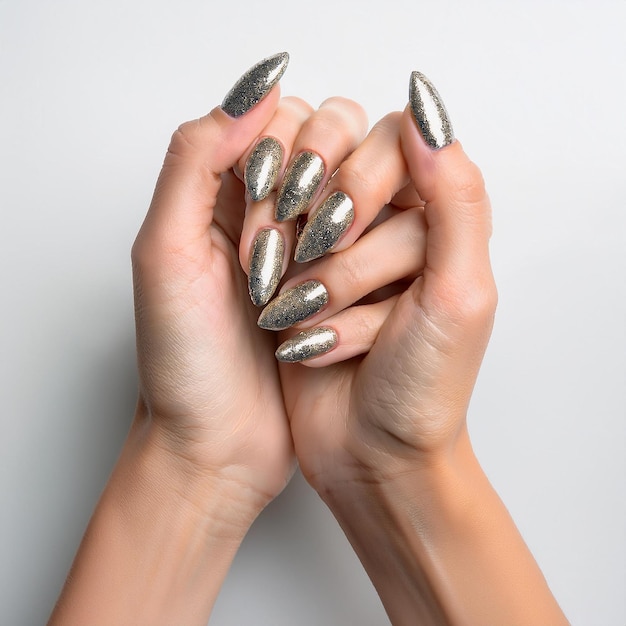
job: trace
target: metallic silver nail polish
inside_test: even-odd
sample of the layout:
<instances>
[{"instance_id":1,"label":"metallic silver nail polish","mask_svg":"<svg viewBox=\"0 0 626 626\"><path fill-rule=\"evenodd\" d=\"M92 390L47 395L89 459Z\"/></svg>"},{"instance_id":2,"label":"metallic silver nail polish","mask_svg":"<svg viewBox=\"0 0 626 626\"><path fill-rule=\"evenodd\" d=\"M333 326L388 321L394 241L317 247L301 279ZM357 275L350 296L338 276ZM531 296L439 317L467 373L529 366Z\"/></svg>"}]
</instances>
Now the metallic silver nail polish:
<instances>
[{"instance_id":1,"label":"metallic silver nail polish","mask_svg":"<svg viewBox=\"0 0 626 626\"><path fill-rule=\"evenodd\" d=\"M324 177L325 169L324 163L320 156L311 152L303 152L297 156L290 166L286 174L278 194L275 215L277 221L282 221L295 219L300 214L304 212L307 208Z\"/></svg>"},{"instance_id":2,"label":"metallic silver nail polish","mask_svg":"<svg viewBox=\"0 0 626 626\"><path fill-rule=\"evenodd\" d=\"M343 192L339 191L329 196L307 222L302 232L297 244L294 258L296 262L303 263L320 257L335 246L337 242L353 222L354 216L354 208L352 200Z\"/></svg>"},{"instance_id":3,"label":"metallic silver nail polish","mask_svg":"<svg viewBox=\"0 0 626 626\"><path fill-rule=\"evenodd\" d=\"M283 342L278 348L274 354L279 361L291 363L298 362L321 355L331 350L337 344L338 338L337 333L331 328L325 326L306 330Z\"/></svg>"},{"instance_id":4,"label":"metallic silver nail polish","mask_svg":"<svg viewBox=\"0 0 626 626\"><path fill-rule=\"evenodd\" d=\"M325 286L319 280L309 280L294 287L284 292L267 305L263 310L258 320L258 325L262 328L269 330L280 330L288 328L310 317L318 312L328 303L329 295Z\"/></svg>"},{"instance_id":5,"label":"metallic silver nail polish","mask_svg":"<svg viewBox=\"0 0 626 626\"><path fill-rule=\"evenodd\" d=\"M251 300L257 306L263 306L269 302L277 287L281 277L284 255L284 241L281 232L276 229L268 228L259 232L251 245L249 276L248 283Z\"/></svg>"},{"instance_id":6,"label":"metallic silver nail polish","mask_svg":"<svg viewBox=\"0 0 626 626\"><path fill-rule=\"evenodd\" d=\"M262 60L247 71L235 84L223 100L221 107L229 116L236 118L246 113L265 97L282 76L289 62L289 55L285 51Z\"/></svg>"},{"instance_id":7,"label":"metallic silver nail polish","mask_svg":"<svg viewBox=\"0 0 626 626\"><path fill-rule=\"evenodd\" d=\"M258 142L248 159L245 166L244 178L246 187L253 201L260 201L267 197L273 188L279 173L282 164L283 156L283 149L280 143L272 137L265 137Z\"/></svg>"},{"instance_id":8,"label":"metallic silver nail polish","mask_svg":"<svg viewBox=\"0 0 626 626\"><path fill-rule=\"evenodd\" d=\"M412 112L424 139L429 146L434 149L440 149L454 141L454 134L450 119L442 100L439 94L428 78L419 72L415 71L411 75L410 82L409 99Z\"/></svg>"}]
</instances>

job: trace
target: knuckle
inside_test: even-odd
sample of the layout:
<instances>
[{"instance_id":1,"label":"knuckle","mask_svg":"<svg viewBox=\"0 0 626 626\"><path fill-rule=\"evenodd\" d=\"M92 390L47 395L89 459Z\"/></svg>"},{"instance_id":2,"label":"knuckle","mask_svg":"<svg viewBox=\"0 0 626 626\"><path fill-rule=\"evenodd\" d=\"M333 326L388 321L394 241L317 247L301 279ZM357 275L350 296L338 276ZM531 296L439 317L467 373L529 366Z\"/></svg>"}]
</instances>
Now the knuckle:
<instances>
[{"instance_id":1,"label":"knuckle","mask_svg":"<svg viewBox=\"0 0 626 626\"><path fill-rule=\"evenodd\" d=\"M182 123L173 133L169 144L168 153L174 155L183 156L192 151L196 150L199 143L200 127L199 119Z\"/></svg>"},{"instance_id":2,"label":"knuckle","mask_svg":"<svg viewBox=\"0 0 626 626\"><path fill-rule=\"evenodd\" d=\"M357 258L352 254L350 254L350 249L333 255L334 264L336 267L333 272L336 275L341 276L341 284L349 286L359 286L364 284L365 278L369 275L367 264L363 259Z\"/></svg>"},{"instance_id":3,"label":"knuckle","mask_svg":"<svg viewBox=\"0 0 626 626\"><path fill-rule=\"evenodd\" d=\"M377 184L378 174L377 170L371 171L367 171L358 163L353 160L347 160L341 166L339 171L341 179L341 186L346 188L346 190L358 190L360 195L367 198L372 196L375 191L379 189L379 184Z\"/></svg>"},{"instance_id":4,"label":"knuckle","mask_svg":"<svg viewBox=\"0 0 626 626\"><path fill-rule=\"evenodd\" d=\"M303 99L296 96L287 96L282 98L279 106L305 119L313 112L313 107Z\"/></svg>"},{"instance_id":5,"label":"knuckle","mask_svg":"<svg viewBox=\"0 0 626 626\"><path fill-rule=\"evenodd\" d=\"M486 199L486 189L484 179L481 170L476 164L471 161L467 161L460 167L456 168L450 172L449 185L452 193L455 199L469 205L474 205L483 203Z\"/></svg>"},{"instance_id":6,"label":"knuckle","mask_svg":"<svg viewBox=\"0 0 626 626\"><path fill-rule=\"evenodd\" d=\"M368 347L372 345L380 329L380 325L374 317L370 314L365 306L354 307L354 317L351 324L351 331L353 335L353 344L358 347Z\"/></svg>"},{"instance_id":7,"label":"knuckle","mask_svg":"<svg viewBox=\"0 0 626 626\"><path fill-rule=\"evenodd\" d=\"M138 271L146 268L154 258L154 254L150 254L149 251L151 247L147 244L145 238L140 231L131 247L131 264L134 271Z\"/></svg>"},{"instance_id":8,"label":"knuckle","mask_svg":"<svg viewBox=\"0 0 626 626\"><path fill-rule=\"evenodd\" d=\"M402 118L402 113L397 111L387 114L375 124L370 133L370 135L375 135L379 134L384 135L389 135L395 138L399 143L400 131L399 133L400 126L400 122Z\"/></svg>"},{"instance_id":9,"label":"knuckle","mask_svg":"<svg viewBox=\"0 0 626 626\"><path fill-rule=\"evenodd\" d=\"M490 278L482 281L473 281L469 284L452 286L447 289L443 289L440 300L447 319L459 326L484 326L492 321L497 307L498 295L494 281Z\"/></svg>"},{"instance_id":10,"label":"knuckle","mask_svg":"<svg viewBox=\"0 0 626 626\"><path fill-rule=\"evenodd\" d=\"M366 131L368 123L368 119L366 111L359 103L351 99L339 96L333 96L323 101L319 108L319 112L325 114L330 114L333 120L334 125L340 124L343 127L347 127L352 129L356 132L362 133Z\"/></svg>"}]
</instances>

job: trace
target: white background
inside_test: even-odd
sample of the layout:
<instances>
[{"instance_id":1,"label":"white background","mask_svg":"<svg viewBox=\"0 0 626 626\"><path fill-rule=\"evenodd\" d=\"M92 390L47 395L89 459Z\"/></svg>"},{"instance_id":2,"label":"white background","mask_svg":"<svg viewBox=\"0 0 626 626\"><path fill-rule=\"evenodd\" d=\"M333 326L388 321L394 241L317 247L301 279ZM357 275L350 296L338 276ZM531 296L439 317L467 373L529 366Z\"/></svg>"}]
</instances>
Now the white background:
<instances>
[{"instance_id":1,"label":"white background","mask_svg":"<svg viewBox=\"0 0 626 626\"><path fill-rule=\"evenodd\" d=\"M0 421L0 623L29 626L44 622L57 596L93 506L116 457L133 412L136 387L129 250L148 203L169 136L180 122L200 115L217 105L238 76L258 59L286 49L292 62L283 80L283 94L298 94L316 105L331 94L351 97L365 104L372 123L388 111L405 107L410 70L419 69L431 78L446 101L458 137L484 171L494 206L493 262L500 291L498 320L470 411L471 434L482 463L512 513L570 620L577 625L626 625L626 329L626 1L446 2L439 1L333 2L108 0L0 0ZM375 625L387 623L377 596L331 516L301 478L297 478L251 529L227 581L210 622L216 625Z\"/></svg>"}]
</instances>

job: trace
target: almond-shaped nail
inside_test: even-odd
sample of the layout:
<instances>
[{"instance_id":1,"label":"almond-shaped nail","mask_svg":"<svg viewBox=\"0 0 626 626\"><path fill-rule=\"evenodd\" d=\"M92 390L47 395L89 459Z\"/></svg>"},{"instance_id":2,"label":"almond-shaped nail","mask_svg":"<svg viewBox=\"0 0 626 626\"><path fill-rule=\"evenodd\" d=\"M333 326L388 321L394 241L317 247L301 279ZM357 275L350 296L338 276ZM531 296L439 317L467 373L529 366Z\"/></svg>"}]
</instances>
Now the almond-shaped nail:
<instances>
[{"instance_id":1,"label":"almond-shaped nail","mask_svg":"<svg viewBox=\"0 0 626 626\"><path fill-rule=\"evenodd\" d=\"M279 173L282 164L283 156L283 149L280 143L272 137L265 137L258 142L248 159L245 166L244 178L246 187L250 196L253 201L261 201L269 195L273 188Z\"/></svg>"},{"instance_id":2,"label":"almond-shaped nail","mask_svg":"<svg viewBox=\"0 0 626 626\"><path fill-rule=\"evenodd\" d=\"M337 332L333 329L328 327L318 327L303 331L282 343L278 348L275 353L276 358L280 361L290 363L298 362L324 354L334 348L338 340Z\"/></svg>"},{"instance_id":3,"label":"almond-shaped nail","mask_svg":"<svg viewBox=\"0 0 626 626\"><path fill-rule=\"evenodd\" d=\"M409 101L412 112L422 135L427 144L434 149L440 149L453 142L455 138L451 122L440 95L428 78L419 72L413 71L410 78Z\"/></svg>"},{"instance_id":4,"label":"almond-shaped nail","mask_svg":"<svg viewBox=\"0 0 626 626\"><path fill-rule=\"evenodd\" d=\"M223 100L221 107L229 116L236 118L246 113L263 99L280 79L285 71L289 61L289 56L287 52L282 52L262 60L247 71L234 85Z\"/></svg>"},{"instance_id":5,"label":"almond-shaped nail","mask_svg":"<svg viewBox=\"0 0 626 626\"><path fill-rule=\"evenodd\" d=\"M296 262L303 263L320 257L333 248L352 223L354 219L354 208L352 200L344 192L338 191L329 196L313 215L308 220L298 240L294 258Z\"/></svg>"},{"instance_id":6,"label":"almond-shaped nail","mask_svg":"<svg viewBox=\"0 0 626 626\"><path fill-rule=\"evenodd\" d=\"M269 330L282 330L290 327L310 317L318 312L328 303L329 295L325 286L318 280L309 280L286 291L277 297L264 308L257 322L260 327Z\"/></svg>"},{"instance_id":7,"label":"almond-shaped nail","mask_svg":"<svg viewBox=\"0 0 626 626\"><path fill-rule=\"evenodd\" d=\"M284 240L281 232L276 229L268 228L259 232L252 243L250 254L249 279L248 280L249 292L252 302L257 306L263 306L269 302L277 287L281 277L284 255Z\"/></svg>"},{"instance_id":8,"label":"almond-shaped nail","mask_svg":"<svg viewBox=\"0 0 626 626\"><path fill-rule=\"evenodd\" d=\"M278 195L276 206L275 216L277 221L284 221L294 219L306 210L324 177L325 169L324 162L320 156L312 152L307 151L299 154L291 164L285 176Z\"/></svg>"}]
</instances>

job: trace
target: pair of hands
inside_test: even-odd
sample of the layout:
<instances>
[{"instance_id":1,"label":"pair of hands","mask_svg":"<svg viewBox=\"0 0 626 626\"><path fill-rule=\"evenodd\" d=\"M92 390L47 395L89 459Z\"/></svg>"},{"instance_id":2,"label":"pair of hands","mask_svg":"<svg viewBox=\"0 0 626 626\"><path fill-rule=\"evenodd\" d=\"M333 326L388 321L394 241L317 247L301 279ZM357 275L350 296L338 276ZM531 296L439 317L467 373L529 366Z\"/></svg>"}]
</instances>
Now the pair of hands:
<instances>
[{"instance_id":1,"label":"pair of hands","mask_svg":"<svg viewBox=\"0 0 626 626\"><path fill-rule=\"evenodd\" d=\"M465 414L491 329L496 296L489 260L490 210L481 175L456 141L437 151L426 144L410 109L384 117L366 137L367 120L360 105L338 97L328 100L316 111L298 98L281 99L277 86L245 115L233 119L219 107L203 118L182 125L173 136L147 217L132 250L141 395L136 419L194 480L226 481L233 488L232 519L252 519L289 481L297 459L306 478L322 495L335 484L377 480L439 464L465 436ZM306 149L322 156L328 174L337 171L312 206L316 206L333 191L342 190L354 200L355 221L330 255L298 267L287 259L282 270L288 272L283 289L313 278L323 281L329 292L329 306L293 329L278 333L281 340L306 327L331 326L339 335L335 349L302 365L276 362L277 334L257 327L259 309L251 303L246 284L251 242L260 228L280 228L289 252L295 240L294 222L275 223L273 216L274 195L254 204L246 195L241 173L258 137L276 137L286 150L280 177L290 160Z\"/></svg>"},{"instance_id":2,"label":"pair of hands","mask_svg":"<svg viewBox=\"0 0 626 626\"><path fill-rule=\"evenodd\" d=\"M490 210L480 173L453 139L446 113L432 85L416 72L411 77L410 108L383 118L366 137L366 115L356 103L333 97L316 110L297 98L280 99L278 88L263 83L287 57L283 53L254 66L210 115L181 126L172 139L150 208L133 249L140 394L134 425L88 527L49 624L205 624L236 551L255 517L286 485L298 460L306 478L329 506L371 578L393 624L567 624L531 554L473 455L465 423L466 410L491 329L496 297L489 260ZM274 222L274 193L261 202L250 202L240 176L258 137L275 137L286 149L278 183L289 161L305 151L317 154L325 163L327 176L312 211L332 193L341 190L354 201L354 220L330 255L303 265L283 261L284 290L313 278L328 289L328 306L279 334L258 327L259 309L251 303L245 273L257 234L267 227L280 231L289 251L295 242L295 222ZM332 349L301 364L278 363L274 355L278 343L299 330L323 326L333 329L338 340Z\"/></svg>"}]
</instances>

